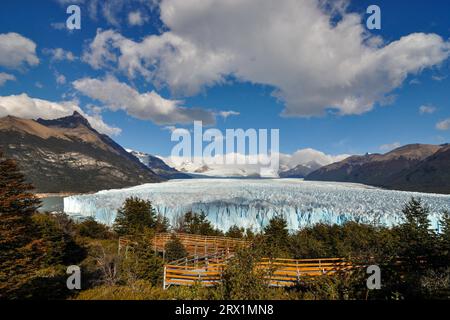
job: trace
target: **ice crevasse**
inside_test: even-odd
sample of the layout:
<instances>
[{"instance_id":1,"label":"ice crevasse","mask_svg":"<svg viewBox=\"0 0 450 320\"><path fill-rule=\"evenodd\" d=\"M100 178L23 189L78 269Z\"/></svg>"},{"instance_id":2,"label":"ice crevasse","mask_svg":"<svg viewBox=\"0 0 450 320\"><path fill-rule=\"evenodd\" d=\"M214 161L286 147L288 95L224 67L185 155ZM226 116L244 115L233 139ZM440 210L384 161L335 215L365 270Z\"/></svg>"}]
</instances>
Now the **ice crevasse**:
<instances>
[{"instance_id":1,"label":"ice crevasse","mask_svg":"<svg viewBox=\"0 0 450 320\"><path fill-rule=\"evenodd\" d=\"M76 195L64 198L64 212L75 217L93 217L98 221L109 225L113 224L118 209L128 197L133 196L151 201L157 213L167 217L172 224L187 211L204 212L214 226L224 231L234 225L259 231L275 216L281 215L287 220L289 229L294 230L319 223L334 224L341 224L347 221L352 221L390 226L398 224L402 221L402 208L412 197L419 198L430 208L430 220L434 228L438 228L438 222L443 210L450 210L450 195L444 195L385 190L358 184L330 182L315 182L296 179L194 179L190 180L172 180L164 183L148 184L123 189L107 190L87 195Z\"/></svg>"}]
</instances>

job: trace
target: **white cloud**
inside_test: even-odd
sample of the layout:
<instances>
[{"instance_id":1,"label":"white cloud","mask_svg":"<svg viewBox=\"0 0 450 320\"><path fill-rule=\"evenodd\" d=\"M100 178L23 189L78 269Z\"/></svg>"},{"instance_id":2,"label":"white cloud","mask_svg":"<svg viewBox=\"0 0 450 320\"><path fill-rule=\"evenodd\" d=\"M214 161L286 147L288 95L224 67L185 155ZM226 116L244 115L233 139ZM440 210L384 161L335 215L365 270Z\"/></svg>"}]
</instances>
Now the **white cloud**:
<instances>
[{"instance_id":1,"label":"white cloud","mask_svg":"<svg viewBox=\"0 0 450 320\"><path fill-rule=\"evenodd\" d=\"M450 118L443 120L439 122L436 124L436 128L439 130L445 131L450 129Z\"/></svg>"},{"instance_id":2,"label":"white cloud","mask_svg":"<svg viewBox=\"0 0 450 320\"><path fill-rule=\"evenodd\" d=\"M380 150L384 152L387 152L397 148L401 147L401 143L397 142L393 142L395 143L388 144L384 144L379 147Z\"/></svg>"},{"instance_id":3,"label":"white cloud","mask_svg":"<svg viewBox=\"0 0 450 320\"><path fill-rule=\"evenodd\" d=\"M165 126L161 129L166 130L172 132L178 129L176 128L178 127L171 125L169 126Z\"/></svg>"},{"instance_id":4,"label":"white cloud","mask_svg":"<svg viewBox=\"0 0 450 320\"><path fill-rule=\"evenodd\" d=\"M41 99L33 98L24 93L19 95L4 96L0 96L0 118L9 115L30 119L44 118L45 119L53 119L70 115L75 111L79 112L81 114L87 119L94 129L102 133L110 135L120 135L121 129L107 125L98 114L92 116L87 114L73 101L59 102L53 102Z\"/></svg>"},{"instance_id":5,"label":"white cloud","mask_svg":"<svg viewBox=\"0 0 450 320\"><path fill-rule=\"evenodd\" d=\"M260 174L264 165L258 164L258 159L267 158L262 155L245 155L237 153L229 153L225 156L220 154L211 157L191 158L176 156L163 157L159 156L163 161L179 170L195 173L195 172L215 176L234 176ZM303 165L308 166L313 163L322 166L330 164L334 162L341 161L350 155L328 155L320 151L309 148L298 150L292 154L279 154L280 172L294 168L298 165ZM223 163L224 157L232 155L236 161L235 163ZM207 172L199 171L206 164L209 169ZM250 161L254 161L255 164L250 164Z\"/></svg>"},{"instance_id":6,"label":"white cloud","mask_svg":"<svg viewBox=\"0 0 450 320\"><path fill-rule=\"evenodd\" d=\"M226 119L230 116L235 116L240 115L240 112L238 112L230 110L231 111L220 111L218 114L225 119Z\"/></svg>"},{"instance_id":7,"label":"white cloud","mask_svg":"<svg viewBox=\"0 0 450 320\"><path fill-rule=\"evenodd\" d=\"M56 83L60 85L62 85L66 83L66 77L64 75L60 74L56 74Z\"/></svg>"},{"instance_id":8,"label":"white cloud","mask_svg":"<svg viewBox=\"0 0 450 320\"><path fill-rule=\"evenodd\" d=\"M27 66L34 66L39 64L39 60L36 54L36 44L32 40L28 39L17 33L8 33L4 34L0 34L0 66L12 69L21 69Z\"/></svg>"},{"instance_id":9,"label":"white cloud","mask_svg":"<svg viewBox=\"0 0 450 320\"><path fill-rule=\"evenodd\" d=\"M62 61L66 60L70 62L74 61L77 57L70 51L65 50L62 48L56 48L50 49L46 48L42 51L46 54L51 56L51 60L54 61Z\"/></svg>"},{"instance_id":10,"label":"white cloud","mask_svg":"<svg viewBox=\"0 0 450 320\"><path fill-rule=\"evenodd\" d=\"M150 120L158 124L192 123L195 120L203 121L203 125L209 125L215 122L214 113L209 111L197 108L187 108L182 105L182 101L165 99L154 91L142 93L140 93L128 85L120 82L112 76L108 76L104 79L100 79L84 78L73 82L74 87L83 94L91 98L102 102L110 109L114 111L123 110L133 117L143 120Z\"/></svg>"},{"instance_id":11,"label":"white cloud","mask_svg":"<svg viewBox=\"0 0 450 320\"><path fill-rule=\"evenodd\" d=\"M419 107L419 110L420 114L431 114L435 112L436 111L436 107L435 107L431 105L423 105Z\"/></svg>"},{"instance_id":12,"label":"white cloud","mask_svg":"<svg viewBox=\"0 0 450 320\"><path fill-rule=\"evenodd\" d=\"M141 26L145 24L148 20L148 17L144 15L141 11L137 10L139 11L134 11L129 13L128 16L128 21L129 25L134 26Z\"/></svg>"},{"instance_id":13,"label":"white cloud","mask_svg":"<svg viewBox=\"0 0 450 320\"><path fill-rule=\"evenodd\" d=\"M155 8L157 3L160 0L110 0L106 1L98 0L54 0L64 6L72 4L86 4L82 7L88 12L87 16L93 20L96 20L102 18L109 24L119 28L123 21L123 13L126 13L130 11L137 5L139 5L141 11L149 11ZM143 19L147 16L141 12Z\"/></svg>"},{"instance_id":14,"label":"white cloud","mask_svg":"<svg viewBox=\"0 0 450 320\"><path fill-rule=\"evenodd\" d=\"M350 155L345 154L339 155L332 155L326 154L320 151L310 148L306 148L295 151L293 154L280 154L280 165L284 165L288 168L293 168L299 165L306 165L312 162L316 162L318 164L322 166L326 165L343 160Z\"/></svg>"},{"instance_id":15,"label":"white cloud","mask_svg":"<svg viewBox=\"0 0 450 320\"><path fill-rule=\"evenodd\" d=\"M448 76L434 75L433 74L432 79L436 81L441 81L446 79L447 77Z\"/></svg>"},{"instance_id":16,"label":"white cloud","mask_svg":"<svg viewBox=\"0 0 450 320\"><path fill-rule=\"evenodd\" d=\"M340 114L360 114L370 111L376 103L382 104L389 100L391 92L400 86L409 75L416 75L426 68L440 64L450 56L450 44L435 34L413 33L388 44L367 32L360 15L345 11L347 1L291 0L280 1L270 0L252 0L234 1L204 0L199 5L199 0L162 0L160 5L161 19L168 31L158 36L151 35L138 42L128 39L113 30L98 31L97 35L84 57L93 67L114 66L132 78L141 75L156 85L167 85L175 94L194 95L204 88L225 82L230 75L239 80L273 86L275 96L285 103L284 116L310 116L323 114L330 108L336 109Z\"/></svg>"},{"instance_id":17,"label":"white cloud","mask_svg":"<svg viewBox=\"0 0 450 320\"><path fill-rule=\"evenodd\" d=\"M0 72L0 87L4 85L7 81L15 81L16 79L17 78L13 75L6 73Z\"/></svg>"}]
</instances>

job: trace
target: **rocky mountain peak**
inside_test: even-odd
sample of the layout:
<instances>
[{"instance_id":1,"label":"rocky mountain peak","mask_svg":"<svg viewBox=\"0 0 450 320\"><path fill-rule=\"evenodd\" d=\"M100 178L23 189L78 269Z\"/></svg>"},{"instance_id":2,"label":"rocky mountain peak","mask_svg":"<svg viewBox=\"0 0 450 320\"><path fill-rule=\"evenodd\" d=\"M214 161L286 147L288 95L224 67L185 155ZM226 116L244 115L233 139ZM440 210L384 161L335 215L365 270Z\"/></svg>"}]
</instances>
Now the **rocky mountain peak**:
<instances>
[{"instance_id":1,"label":"rocky mountain peak","mask_svg":"<svg viewBox=\"0 0 450 320\"><path fill-rule=\"evenodd\" d=\"M81 125L93 130L87 119L80 114L79 112L75 111L74 111L72 115L56 119L50 120L42 119L40 118L36 121L39 123L46 126L51 126L49 127L55 126L63 128L75 128Z\"/></svg>"}]
</instances>

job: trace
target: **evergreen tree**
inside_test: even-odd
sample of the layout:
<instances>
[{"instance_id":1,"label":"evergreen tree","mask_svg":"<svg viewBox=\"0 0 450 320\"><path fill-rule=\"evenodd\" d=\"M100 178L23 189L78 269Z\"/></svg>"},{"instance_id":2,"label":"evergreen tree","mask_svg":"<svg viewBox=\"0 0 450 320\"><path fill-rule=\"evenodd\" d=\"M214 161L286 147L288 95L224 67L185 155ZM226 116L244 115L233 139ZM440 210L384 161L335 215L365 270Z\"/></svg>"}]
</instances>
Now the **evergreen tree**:
<instances>
[{"instance_id":1,"label":"evergreen tree","mask_svg":"<svg viewBox=\"0 0 450 320\"><path fill-rule=\"evenodd\" d=\"M158 285L162 281L163 273L163 266L164 266L162 258L154 252L151 245L148 241L149 235L147 234L138 238L137 242L132 247L122 260L121 268L122 276L126 282L132 285L138 280L146 280L154 285Z\"/></svg>"},{"instance_id":2,"label":"evergreen tree","mask_svg":"<svg viewBox=\"0 0 450 320\"><path fill-rule=\"evenodd\" d=\"M450 260L450 212L446 211L445 211L442 216L440 223L441 231L440 235L441 249L441 254L445 256L448 263Z\"/></svg>"},{"instance_id":3,"label":"evergreen tree","mask_svg":"<svg viewBox=\"0 0 450 320\"><path fill-rule=\"evenodd\" d=\"M266 252L269 256L278 257L283 257L288 255L289 243L289 234L287 225L287 221L281 216L276 216L270 220L268 225L264 228L265 242Z\"/></svg>"},{"instance_id":4,"label":"evergreen tree","mask_svg":"<svg viewBox=\"0 0 450 320\"><path fill-rule=\"evenodd\" d=\"M240 228L236 225L232 225L226 233L225 235L228 237L237 238L243 238L244 236L245 229L244 228Z\"/></svg>"},{"instance_id":5,"label":"evergreen tree","mask_svg":"<svg viewBox=\"0 0 450 320\"><path fill-rule=\"evenodd\" d=\"M119 210L113 227L114 231L121 236L124 235L134 235L143 234L147 229L156 227L156 214L154 209L152 206L150 201L140 199L136 197L131 197L126 199L123 205Z\"/></svg>"},{"instance_id":6,"label":"evergreen tree","mask_svg":"<svg viewBox=\"0 0 450 320\"><path fill-rule=\"evenodd\" d=\"M156 220L155 227L155 232L158 233L163 233L168 231L170 227L170 224L168 218L161 215L158 215Z\"/></svg>"},{"instance_id":7,"label":"evergreen tree","mask_svg":"<svg viewBox=\"0 0 450 320\"><path fill-rule=\"evenodd\" d=\"M401 236L401 242L403 249L402 255L410 260L414 261L421 257L428 257L434 252L432 252L434 244L434 234L430 229L431 225L428 218L429 208L423 205L421 200L419 199L412 198L405 206L402 211L404 215L404 223L400 226Z\"/></svg>"},{"instance_id":8,"label":"evergreen tree","mask_svg":"<svg viewBox=\"0 0 450 320\"><path fill-rule=\"evenodd\" d=\"M402 261L401 268L402 277L388 276L388 283L392 283L397 289L392 289L401 292L408 298L418 298L423 296L422 277L437 263L436 246L436 240L434 234L430 229L431 225L428 219L429 210L427 206L423 205L421 200L412 198L405 206L402 211L404 215L404 223L399 226L399 250L398 254Z\"/></svg>"},{"instance_id":9,"label":"evergreen tree","mask_svg":"<svg viewBox=\"0 0 450 320\"><path fill-rule=\"evenodd\" d=\"M179 239L173 234L172 235L170 241L167 242L165 246L165 257L166 261L172 261L180 259L186 257L188 254L185 248Z\"/></svg>"},{"instance_id":10,"label":"evergreen tree","mask_svg":"<svg viewBox=\"0 0 450 320\"><path fill-rule=\"evenodd\" d=\"M224 270L223 275L223 280L219 288L222 291L223 299L234 300L249 300L268 299L267 294L270 292L266 278L270 276L270 271L259 268L257 266L261 258L261 252L257 246L252 248L240 248L231 259L227 262L227 266Z\"/></svg>"},{"instance_id":11,"label":"evergreen tree","mask_svg":"<svg viewBox=\"0 0 450 320\"><path fill-rule=\"evenodd\" d=\"M111 238L111 234L107 226L97 222L94 218L91 217L78 224L78 232L80 236L87 237L94 239L106 239Z\"/></svg>"},{"instance_id":12,"label":"evergreen tree","mask_svg":"<svg viewBox=\"0 0 450 320\"><path fill-rule=\"evenodd\" d=\"M200 214L191 212L187 212L184 216L177 229L178 232L183 232L191 234L204 235L221 235L222 233L214 228L211 223L207 220L206 216L203 212Z\"/></svg>"},{"instance_id":13,"label":"evergreen tree","mask_svg":"<svg viewBox=\"0 0 450 320\"><path fill-rule=\"evenodd\" d=\"M12 293L21 287L29 278L37 268L36 262L41 255L42 251L42 242L38 240L32 226L32 215L40 205L40 202L33 193L29 192L34 188L30 184L26 183L24 175L20 171L15 160L5 159L0 152L0 297L12 297Z\"/></svg>"}]
</instances>

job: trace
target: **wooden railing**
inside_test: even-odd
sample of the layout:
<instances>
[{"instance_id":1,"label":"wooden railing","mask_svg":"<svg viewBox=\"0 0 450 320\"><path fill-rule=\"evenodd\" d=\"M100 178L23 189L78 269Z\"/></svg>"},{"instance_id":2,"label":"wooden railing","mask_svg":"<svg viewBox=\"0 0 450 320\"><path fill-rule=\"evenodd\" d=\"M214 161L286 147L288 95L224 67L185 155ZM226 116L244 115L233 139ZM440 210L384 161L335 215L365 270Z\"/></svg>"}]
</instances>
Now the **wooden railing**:
<instances>
[{"instance_id":1,"label":"wooden railing","mask_svg":"<svg viewBox=\"0 0 450 320\"><path fill-rule=\"evenodd\" d=\"M158 233L152 238L148 238L148 243L152 245L155 252L159 252L163 253L163 259L164 257L166 244L171 240L173 235L178 238L186 250L189 256L193 258L197 257L215 255L220 255L229 257L231 255L239 248L250 245L250 241L230 237L208 236L196 235L181 233ZM119 237L118 247L119 253L123 252L127 253L130 246L136 243L129 237Z\"/></svg>"},{"instance_id":2,"label":"wooden railing","mask_svg":"<svg viewBox=\"0 0 450 320\"><path fill-rule=\"evenodd\" d=\"M346 272L353 268L351 264L343 259L339 258L309 259L275 259L263 258L255 267L255 271L261 272L263 278L267 280L269 286L292 286L297 284L304 276L319 276L330 275L339 272ZM204 265L188 265L166 264L164 268L164 288L174 285L192 285L197 283L203 286L214 286L221 282L223 272L226 267L226 259L223 263L212 263Z\"/></svg>"},{"instance_id":3,"label":"wooden railing","mask_svg":"<svg viewBox=\"0 0 450 320\"><path fill-rule=\"evenodd\" d=\"M175 235L181 242L189 254L188 257L167 263L164 267L164 288L174 285L193 285L197 283L203 286L214 286L222 281L223 272L226 267L228 259L232 257L238 248L250 245L250 241L226 237L206 236L177 233ZM297 284L304 276L320 276L349 271L353 268L352 264L341 258L303 259L275 259L263 258L255 267L255 271L260 272L270 286L291 286ZM155 251L164 253L166 244L171 240L173 233L159 233L149 240ZM124 249L125 253L134 242L128 238L122 236L119 240L119 252Z\"/></svg>"},{"instance_id":4,"label":"wooden railing","mask_svg":"<svg viewBox=\"0 0 450 320\"><path fill-rule=\"evenodd\" d=\"M181 242L190 255L207 255L224 251L231 252L235 252L236 249L240 247L249 245L250 242L245 240L227 237L206 236L177 233L175 235ZM172 235L171 233L158 233L153 239L153 245L155 251L163 252L166 244L171 239Z\"/></svg>"},{"instance_id":5,"label":"wooden railing","mask_svg":"<svg viewBox=\"0 0 450 320\"><path fill-rule=\"evenodd\" d=\"M165 289L171 285L185 285L190 286L198 283L202 286L212 286L216 285L221 282L224 266L225 268L225 264L211 264L203 267L191 266L171 265L169 264L164 266L164 283L163 285Z\"/></svg>"},{"instance_id":6,"label":"wooden railing","mask_svg":"<svg viewBox=\"0 0 450 320\"><path fill-rule=\"evenodd\" d=\"M352 264L341 258L304 259L275 259L263 258L256 268L263 271L264 277L268 281L270 286L292 286L298 284L302 277L330 275L335 273L348 271L352 268Z\"/></svg>"}]
</instances>

